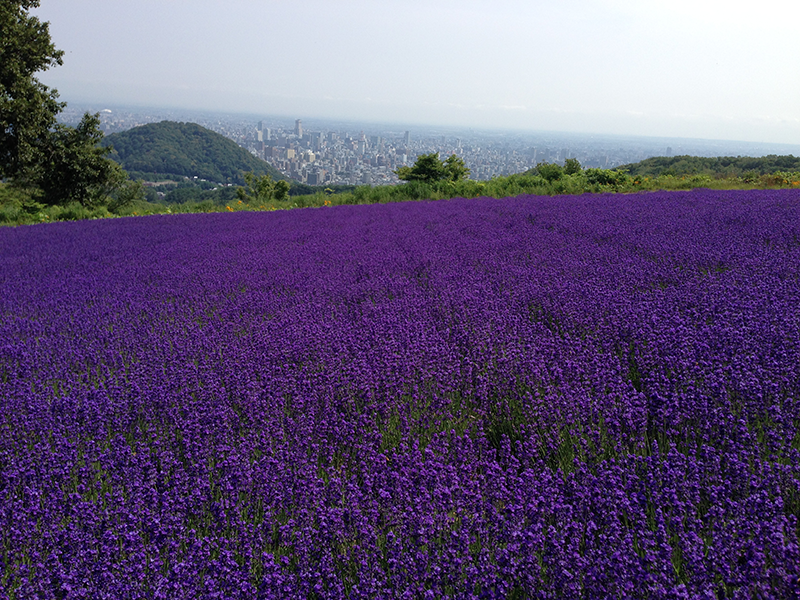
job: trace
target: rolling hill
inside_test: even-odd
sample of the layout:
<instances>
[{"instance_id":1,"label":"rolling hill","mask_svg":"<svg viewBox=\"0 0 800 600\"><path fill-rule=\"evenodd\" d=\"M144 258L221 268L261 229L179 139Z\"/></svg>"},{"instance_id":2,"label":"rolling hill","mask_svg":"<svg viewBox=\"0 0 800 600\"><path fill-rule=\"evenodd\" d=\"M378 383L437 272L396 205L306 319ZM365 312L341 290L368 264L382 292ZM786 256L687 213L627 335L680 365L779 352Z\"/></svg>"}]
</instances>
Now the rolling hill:
<instances>
[{"instance_id":1,"label":"rolling hill","mask_svg":"<svg viewBox=\"0 0 800 600\"><path fill-rule=\"evenodd\" d=\"M800 171L800 158L789 155L771 155L760 157L737 156L709 157L703 157L682 155L670 157L652 157L636 163L622 165L619 169L627 171L630 175L656 177L660 175L681 175L704 174L718 176L741 176L747 173L758 175L771 174L780 171Z\"/></svg>"},{"instance_id":2,"label":"rolling hill","mask_svg":"<svg viewBox=\"0 0 800 600\"><path fill-rule=\"evenodd\" d=\"M164 121L137 127L124 132L112 134L103 139L103 145L114 147L110 156L129 172L168 174L191 177L222 183L243 184L245 172L252 172L258 175L268 174L277 180L287 178L266 162L257 158L228 138L194 123Z\"/></svg>"}]
</instances>

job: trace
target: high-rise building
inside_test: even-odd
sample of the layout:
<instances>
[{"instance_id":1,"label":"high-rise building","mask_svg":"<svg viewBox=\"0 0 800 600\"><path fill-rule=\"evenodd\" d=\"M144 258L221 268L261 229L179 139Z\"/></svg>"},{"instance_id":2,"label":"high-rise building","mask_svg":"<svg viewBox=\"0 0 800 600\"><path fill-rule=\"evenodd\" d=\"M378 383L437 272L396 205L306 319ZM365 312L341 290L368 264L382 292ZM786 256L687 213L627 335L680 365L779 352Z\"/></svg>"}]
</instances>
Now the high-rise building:
<instances>
[{"instance_id":1,"label":"high-rise building","mask_svg":"<svg viewBox=\"0 0 800 600\"><path fill-rule=\"evenodd\" d=\"M295 135L300 139L303 135L303 129L301 121L301 119L297 119L295 122Z\"/></svg>"},{"instance_id":2,"label":"high-rise building","mask_svg":"<svg viewBox=\"0 0 800 600\"><path fill-rule=\"evenodd\" d=\"M404 143L405 145L409 145L411 141L411 136L409 131L406 131L404 135Z\"/></svg>"}]
</instances>

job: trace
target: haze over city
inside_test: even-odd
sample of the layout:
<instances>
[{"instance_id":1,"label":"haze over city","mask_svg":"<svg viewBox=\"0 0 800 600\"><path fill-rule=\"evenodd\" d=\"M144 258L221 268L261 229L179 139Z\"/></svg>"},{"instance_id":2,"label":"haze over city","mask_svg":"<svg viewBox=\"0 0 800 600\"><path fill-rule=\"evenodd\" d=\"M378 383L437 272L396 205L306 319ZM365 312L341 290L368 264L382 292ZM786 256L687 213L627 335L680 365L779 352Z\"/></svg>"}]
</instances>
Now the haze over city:
<instances>
[{"instance_id":1,"label":"haze over city","mask_svg":"<svg viewBox=\"0 0 800 600\"><path fill-rule=\"evenodd\" d=\"M393 0L389 2L297 0L290 2L183 0L73 0L66 2L44 1L34 13L49 24L55 46L65 51L64 64L39 75L42 82L57 89L65 102L133 104L325 118L475 127L717 139L796 144L800 138L800 74L791 66L797 57L796 33L800 4L765 0L754 9L752 3L675 0L642 2L615 0L556 2L497 0L490 3L466 0Z\"/></svg>"}]
</instances>

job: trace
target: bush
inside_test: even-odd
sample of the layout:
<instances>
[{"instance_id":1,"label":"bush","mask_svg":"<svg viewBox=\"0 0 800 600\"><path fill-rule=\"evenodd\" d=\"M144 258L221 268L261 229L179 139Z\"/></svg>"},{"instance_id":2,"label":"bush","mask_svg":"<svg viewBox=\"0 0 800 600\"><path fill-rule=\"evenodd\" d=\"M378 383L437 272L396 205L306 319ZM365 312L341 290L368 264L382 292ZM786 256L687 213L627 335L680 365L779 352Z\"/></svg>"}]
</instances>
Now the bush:
<instances>
[{"instance_id":1,"label":"bush","mask_svg":"<svg viewBox=\"0 0 800 600\"><path fill-rule=\"evenodd\" d=\"M560 179L564 174L564 170L558 164L541 162L541 163L537 164L536 173L547 181L550 182Z\"/></svg>"},{"instance_id":2,"label":"bush","mask_svg":"<svg viewBox=\"0 0 800 600\"><path fill-rule=\"evenodd\" d=\"M580 173L582 169L580 162L575 158L570 158L565 160L564 171L565 175L570 175Z\"/></svg>"},{"instance_id":3,"label":"bush","mask_svg":"<svg viewBox=\"0 0 800 600\"><path fill-rule=\"evenodd\" d=\"M623 171L617 170L611 170L595 168L590 168L582 172L586 178L587 184L595 186L619 186L632 182L631 178Z\"/></svg>"}]
</instances>

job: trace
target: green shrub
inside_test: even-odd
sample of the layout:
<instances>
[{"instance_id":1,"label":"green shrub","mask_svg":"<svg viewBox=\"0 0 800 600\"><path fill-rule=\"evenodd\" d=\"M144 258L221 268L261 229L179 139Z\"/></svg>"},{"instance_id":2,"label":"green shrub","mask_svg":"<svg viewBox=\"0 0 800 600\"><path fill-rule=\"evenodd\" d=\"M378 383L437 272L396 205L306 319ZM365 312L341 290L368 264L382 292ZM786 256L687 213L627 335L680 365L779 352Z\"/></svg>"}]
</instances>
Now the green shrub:
<instances>
[{"instance_id":1,"label":"green shrub","mask_svg":"<svg viewBox=\"0 0 800 600\"><path fill-rule=\"evenodd\" d=\"M536 165L536 173L550 183L551 182L559 179L564 175L564 171L559 164L542 162Z\"/></svg>"}]
</instances>

